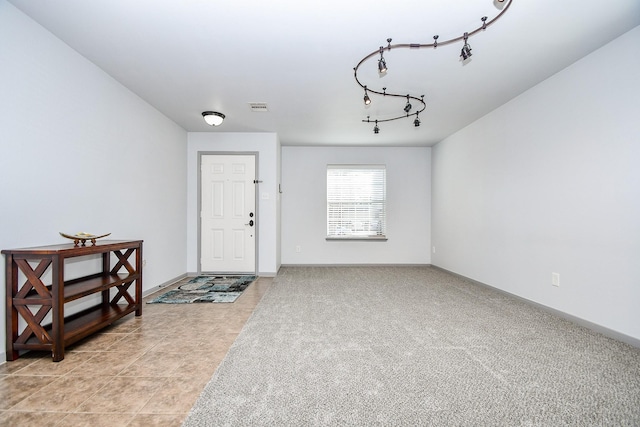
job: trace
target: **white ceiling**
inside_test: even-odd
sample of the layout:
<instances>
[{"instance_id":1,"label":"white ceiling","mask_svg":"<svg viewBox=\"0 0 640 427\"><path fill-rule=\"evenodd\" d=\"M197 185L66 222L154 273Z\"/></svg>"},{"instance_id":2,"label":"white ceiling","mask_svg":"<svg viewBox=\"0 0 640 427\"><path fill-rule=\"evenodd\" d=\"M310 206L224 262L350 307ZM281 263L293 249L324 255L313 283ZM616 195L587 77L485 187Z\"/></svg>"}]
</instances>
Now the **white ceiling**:
<instances>
[{"instance_id":1,"label":"white ceiling","mask_svg":"<svg viewBox=\"0 0 640 427\"><path fill-rule=\"evenodd\" d=\"M372 96L372 104L365 109L362 88L355 82L353 69L363 57L375 51L391 37L394 43L430 44L437 33L441 42L479 27L482 15L491 18L499 13L492 0L325 0L321 2L280 0L9 0L10 2L186 130L218 132L277 132L283 145L433 145L613 39L640 24L640 0L514 0L503 16L486 30L469 39L474 57L464 66L459 60L461 44L419 49L394 49L384 54L390 71L382 79L377 75L377 56L363 64L357 76L371 88L403 94L425 95L427 110L420 116L422 126L414 127L410 118L380 124L380 134L373 134L373 123L361 123L367 117L385 119L401 113L407 99ZM216 110L228 116L222 126L213 129L202 121L201 111ZM267 102L269 112L251 112L249 102Z\"/></svg>"}]
</instances>

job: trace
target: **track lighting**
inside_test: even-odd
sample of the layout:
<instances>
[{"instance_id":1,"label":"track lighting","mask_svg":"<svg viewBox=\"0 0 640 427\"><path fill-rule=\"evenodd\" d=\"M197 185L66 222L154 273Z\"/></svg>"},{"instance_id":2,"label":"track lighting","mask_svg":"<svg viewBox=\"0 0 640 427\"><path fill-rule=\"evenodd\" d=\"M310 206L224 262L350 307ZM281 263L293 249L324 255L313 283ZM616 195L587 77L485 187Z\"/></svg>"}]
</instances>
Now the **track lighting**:
<instances>
[{"instance_id":1,"label":"track lighting","mask_svg":"<svg viewBox=\"0 0 640 427\"><path fill-rule=\"evenodd\" d=\"M224 121L225 117L225 115L221 113L217 112L210 111L206 111L202 113L203 118L206 123L211 126L219 126Z\"/></svg>"},{"instance_id":2,"label":"track lighting","mask_svg":"<svg viewBox=\"0 0 640 427\"><path fill-rule=\"evenodd\" d=\"M410 94L404 95L396 93L388 92L386 87L381 90L374 90L360 82L358 75L359 67L365 62L378 56L378 72L382 78L388 71L386 61L384 57L384 50L391 51L392 49L403 48L415 49L427 47L436 48L457 43L463 41L464 43L460 51L460 57L464 65L468 59L472 57L472 48L468 42L468 38L486 30L492 24L502 17L512 4L513 0L483 0L488 3L492 3L499 12L494 11L495 15L490 19L486 16L481 16L482 25L470 31L466 32L461 36L442 41L440 40L438 35L434 35L432 43L419 44L415 43L407 44L391 44L392 39L387 37L387 46L381 46L376 50L363 58L354 69L354 76L356 81L364 90L364 100L365 106L370 105L371 101L370 95L372 94L395 98L406 98L406 103L403 109L404 114L394 117L375 120L374 133L379 133L378 123L401 119L416 116L413 122L415 127L419 127L421 123L418 114L422 112L426 109L426 105L424 101L424 94L419 98ZM368 118L362 122L374 122Z\"/></svg>"},{"instance_id":3,"label":"track lighting","mask_svg":"<svg viewBox=\"0 0 640 427\"><path fill-rule=\"evenodd\" d=\"M464 44L462 50L461 48L461 53L460 57L464 60L466 60L470 57L472 56L471 49L471 48L467 41L468 39L468 33L465 32L463 37L464 41Z\"/></svg>"}]
</instances>

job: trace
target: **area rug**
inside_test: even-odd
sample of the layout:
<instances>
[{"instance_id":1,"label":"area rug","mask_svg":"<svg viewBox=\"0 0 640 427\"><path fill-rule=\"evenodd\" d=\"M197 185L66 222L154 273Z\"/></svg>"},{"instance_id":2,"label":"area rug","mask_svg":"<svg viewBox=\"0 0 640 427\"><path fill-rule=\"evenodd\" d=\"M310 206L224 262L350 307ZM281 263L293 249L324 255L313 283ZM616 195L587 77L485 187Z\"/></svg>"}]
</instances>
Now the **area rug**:
<instances>
[{"instance_id":1,"label":"area rug","mask_svg":"<svg viewBox=\"0 0 640 427\"><path fill-rule=\"evenodd\" d=\"M169 304L217 302L222 303L233 303L251 283L258 278L255 276L198 276L175 289L169 291L146 303L165 303Z\"/></svg>"}]
</instances>

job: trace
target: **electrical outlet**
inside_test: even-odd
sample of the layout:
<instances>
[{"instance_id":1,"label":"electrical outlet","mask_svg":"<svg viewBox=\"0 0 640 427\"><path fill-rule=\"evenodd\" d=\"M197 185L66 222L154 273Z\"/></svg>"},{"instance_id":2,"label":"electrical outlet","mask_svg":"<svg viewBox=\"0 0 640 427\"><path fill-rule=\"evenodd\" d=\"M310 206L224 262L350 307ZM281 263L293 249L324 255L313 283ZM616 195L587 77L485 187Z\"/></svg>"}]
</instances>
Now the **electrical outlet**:
<instances>
[{"instance_id":1,"label":"electrical outlet","mask_svg":"<svg viewBox=\"0 0 640 427\"><path fill-rule=\"evenodd\" d=\"M434 253L436 253L436 248L434 245L432 248L432 253L436 254Z\"/></svg>"},{"instance_id":2,"label":"electrical outlet","mask_svg":"<svg viewBox=\"0 0 640 427\"><path fill-rule=\"evenodd\" d=\"M301 251L301 247L302 246L298 245L294 248L296 249L296 253L300 253Z\"/></svg>"},{"instance_id":3,"label":"electrical outlet","mask_svg":"<svg viewBox=\"0 0 640 427\"><path fill-rule=\"evenodd\" d=\"M560 277L558 273L552 273L552 285L558 287L560 286Z\"/></svg>"}]
</instances>

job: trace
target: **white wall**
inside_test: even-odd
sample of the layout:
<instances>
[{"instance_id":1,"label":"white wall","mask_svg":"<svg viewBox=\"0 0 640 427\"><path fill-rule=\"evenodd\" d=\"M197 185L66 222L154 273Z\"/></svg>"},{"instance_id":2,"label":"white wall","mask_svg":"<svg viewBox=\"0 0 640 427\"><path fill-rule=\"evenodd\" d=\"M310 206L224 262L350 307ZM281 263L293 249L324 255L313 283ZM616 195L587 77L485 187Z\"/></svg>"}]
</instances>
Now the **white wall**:
<instances>
[{"instance_id":1,"label":"white wall","mask_svg":"<svg viewBox=\"0 0 640 427\"><path fill-rule=\"evenodd\" d=\"M433 152L433 244L436 248L433 264L534 301L627 336L640 339L640 170L640 82L640 56L636 54L640 40L640 26L586 57L434 147ZM560 273L560 287L551 285L552 272Z\"/></svg>"},{"instance_id":2,"label":"white wall","mask_svg":"<svg viewBox=\"0 0 640 427\"><path fill-rule=\"evenodd\" d=\"M431 149L424 147L396 147L392 148L374 147L302 147L284 146L282 152L282 263L286 265L303 264L429 264L431 260L429 251L431 235L430 226L430 175ZM326 241L326 170L327 164L387 164L387 241ZM300 246L301 251L296 253L296 246Z\"/></svg>"},{"instance_id":3,"label":"white wall","mask_svg":"<svg viewBox=\"0 0 640 427\"><path fill-rule=\"evenodd\" d=\"M186 132L4 0L0 0L0 177L4 186L0 203L0 248L7 249L69 242L57 232L112 232L112 239L144 239L144 258L148 261L144 273L144 289L149 289L185 273L186 243L184 232L186 225ZM5 295L2 291L0 342L5 342ZM5 267L3 259L0 268L0 277L5 278Z\"/></svg>"},{"instance_id":4,"label":"white wall","mask_svg":"<svg viewBox=\"0 0 640 427\"><path fill-rule=\"evenodd\" d=\"M278 185L280 154L280 144L276 133L232 133L190 132L188 136L187 221L187 271L191 274L198 272L199 265L198 260L198 152L232 153L251 152L258 152L258 179L264 181L258 185L258 207L257 220L259 224L258 235L258 274L265 276L274 276L280 267L279 252L279 235L280 199L278 191Z\"/></svg>"}]
</instances>

